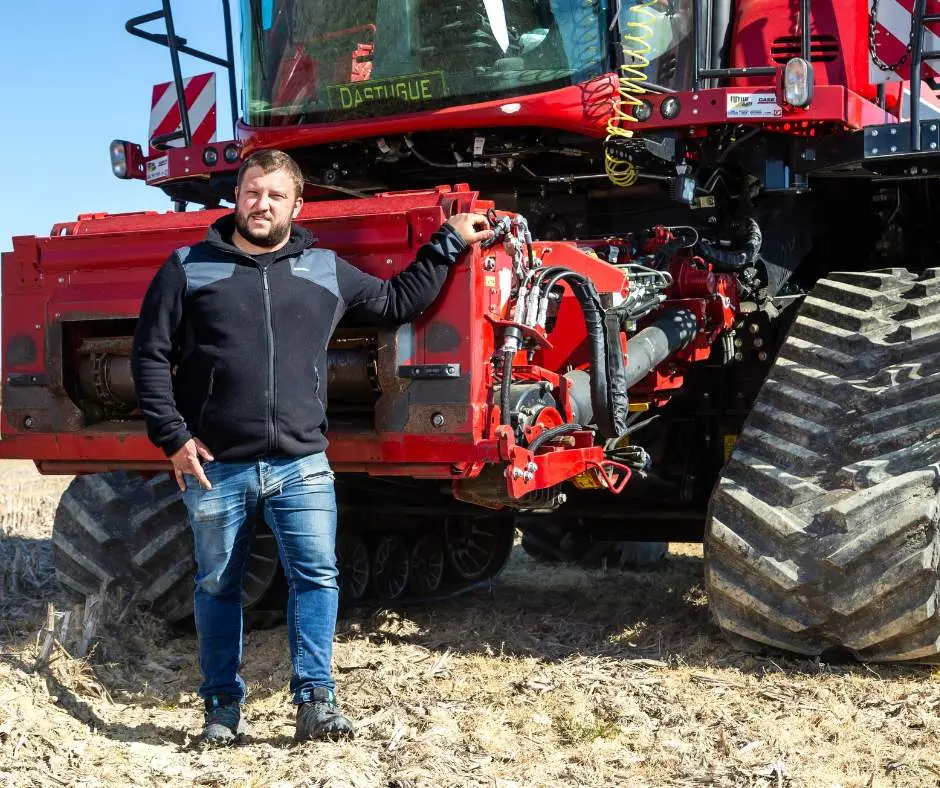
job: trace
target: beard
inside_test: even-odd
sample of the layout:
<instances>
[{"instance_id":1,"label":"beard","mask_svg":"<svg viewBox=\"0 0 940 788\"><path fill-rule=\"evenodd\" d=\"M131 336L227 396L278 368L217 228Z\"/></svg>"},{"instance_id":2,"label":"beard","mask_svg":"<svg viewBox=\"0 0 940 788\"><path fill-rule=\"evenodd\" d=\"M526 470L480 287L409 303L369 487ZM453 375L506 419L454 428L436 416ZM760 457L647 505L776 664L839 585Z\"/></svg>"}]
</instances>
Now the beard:
<instances>
[{"instance_id":1,"label":"beard","mask_svg":"<svg viewBox=\"0 0 940 788\"><path fill-rule=\"evenodd\" d=\"M276 246L282 242L289 236L291 228L291 219L288 218L281 222L272 221L270 227L267 232L260 232L253 230L249 227L249 221L252 216L262 215L266 217L266 214L251 214L246 212L236 211L235 216L235 223L237 230L241 236L253 244L260 247L269 248Z\"/></svg>"}]
</instances>

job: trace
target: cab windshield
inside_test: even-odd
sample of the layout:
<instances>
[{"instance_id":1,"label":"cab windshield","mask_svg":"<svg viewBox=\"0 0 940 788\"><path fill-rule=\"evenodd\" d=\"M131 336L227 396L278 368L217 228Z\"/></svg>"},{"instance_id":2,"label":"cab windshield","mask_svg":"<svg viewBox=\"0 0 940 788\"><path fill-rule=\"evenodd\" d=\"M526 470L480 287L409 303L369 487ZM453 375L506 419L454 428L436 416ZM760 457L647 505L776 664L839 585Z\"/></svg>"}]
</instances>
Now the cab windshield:
<instances>
[{"instance_id":1,"label":"cab windshield","mask_svg":"<svg viewBox=\"0 0 940 788\"><path fill-rule=\"evenodd\" d=\"M519 95L573 85L611 70L606 0L468 0L450 3L439 0L241 0L246 121L252 126L262 126L372 118Z\"/></svg>"}]
</instances>

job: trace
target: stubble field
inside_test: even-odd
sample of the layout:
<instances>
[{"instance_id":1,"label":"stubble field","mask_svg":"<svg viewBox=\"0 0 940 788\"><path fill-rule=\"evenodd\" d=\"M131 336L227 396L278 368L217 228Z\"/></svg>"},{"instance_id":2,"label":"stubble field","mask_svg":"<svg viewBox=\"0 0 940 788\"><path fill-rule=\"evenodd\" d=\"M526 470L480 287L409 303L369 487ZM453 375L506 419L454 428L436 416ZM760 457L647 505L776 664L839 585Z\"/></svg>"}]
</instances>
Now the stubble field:
<instances>
[{"instance_id":1,"label":"stubble field","mask_svg":"<svg viewBox=\"0 0 940 788\"><path fill-rule=\"evenodd\" d=\"M699 545L674 545L667 566L655 572L585 571L537 565L517 548L508 568L486 591L442 604L395 611L374 607L340 619L334 668L341 702L360 727L354 742L292 744L293 714L286 689L290 673L283 627L247 634L244 671L250 693L246 709L253 732L247 744L227 750L204 750L195 740L202 721L194 634L172 633L145 615L130 615L116 628L117 611L105 610L91 654L82 660L56 645L46 663L38 659L49 603L56 601L50 546L53 513L67 479L40 477L28 463L0 463L0 786L228 785L249 786L687 786L920 786L940 784L940 673L931 668L843 665L743 654L729 647L709 620Z\"/></svg>"}]
</instances>

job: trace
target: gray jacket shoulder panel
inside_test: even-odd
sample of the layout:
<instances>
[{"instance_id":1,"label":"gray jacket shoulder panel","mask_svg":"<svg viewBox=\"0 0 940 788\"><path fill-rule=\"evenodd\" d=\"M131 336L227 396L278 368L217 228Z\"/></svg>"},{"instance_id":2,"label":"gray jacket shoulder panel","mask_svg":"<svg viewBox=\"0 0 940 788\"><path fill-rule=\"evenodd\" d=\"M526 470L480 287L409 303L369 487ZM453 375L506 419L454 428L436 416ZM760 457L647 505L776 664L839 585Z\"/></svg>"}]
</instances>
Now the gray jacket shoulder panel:
<instances>
[{"instance_id":1,"label":"gray jacket shoulder panel","mask_svg":"<svg viewBox=\"0 0 940 788\"><path fill-rule=\"evenodd\" d=\"M343 301L337 277L336 256L334 252L323 249L307 249L300 255L290 259L291 270L293 275L304 279L322 287Z\"/></svg>"},{"instance_id":2,"label":"gray jacket shoulder panel","mask_svg":"<svg viewBox=\"0 0 940 788\"><path fill-rule=\"evenodd\" d=\"M234 273L236 266L235 262L215 260L200 255L193 247L184 247L176 251L177 258L186 276L186 293L187 297L199 289L231 277Z\"/></svg>"}]
</instances>

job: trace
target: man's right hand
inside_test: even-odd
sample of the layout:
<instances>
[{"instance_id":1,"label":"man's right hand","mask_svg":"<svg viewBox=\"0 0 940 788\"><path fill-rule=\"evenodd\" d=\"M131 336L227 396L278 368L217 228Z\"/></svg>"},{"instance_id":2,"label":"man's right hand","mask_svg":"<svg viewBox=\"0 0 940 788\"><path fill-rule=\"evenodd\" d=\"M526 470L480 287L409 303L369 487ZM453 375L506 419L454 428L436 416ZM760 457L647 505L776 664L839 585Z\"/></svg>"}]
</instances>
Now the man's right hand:
<instances>
[{"instance_id":1,"label":"man's right hand","mask_svg":"<svg viewBox=\"0 0 940 788\"><path fill-rule=\"evenodd\" d=\"M460 235L468 246L474 243L491 239L494 234L485 215L473 213L459 213L450 217L447 223L454 231Z\"/></svg>"},{"instance_id":2,"label":"man's right hand","mask_svg":"<svg viewBox=\"0 0 940 788\"><path fill-rule=\"evenodd\" d=\"M192 438L169 458L173 466L175 478L179 487L183 492L187 489L184 474L195 476L203 488L210 490L212 486L205 474L200 460L211 461L215 458L206 446L196 438Z\"/></svg>"}]
</instances>

